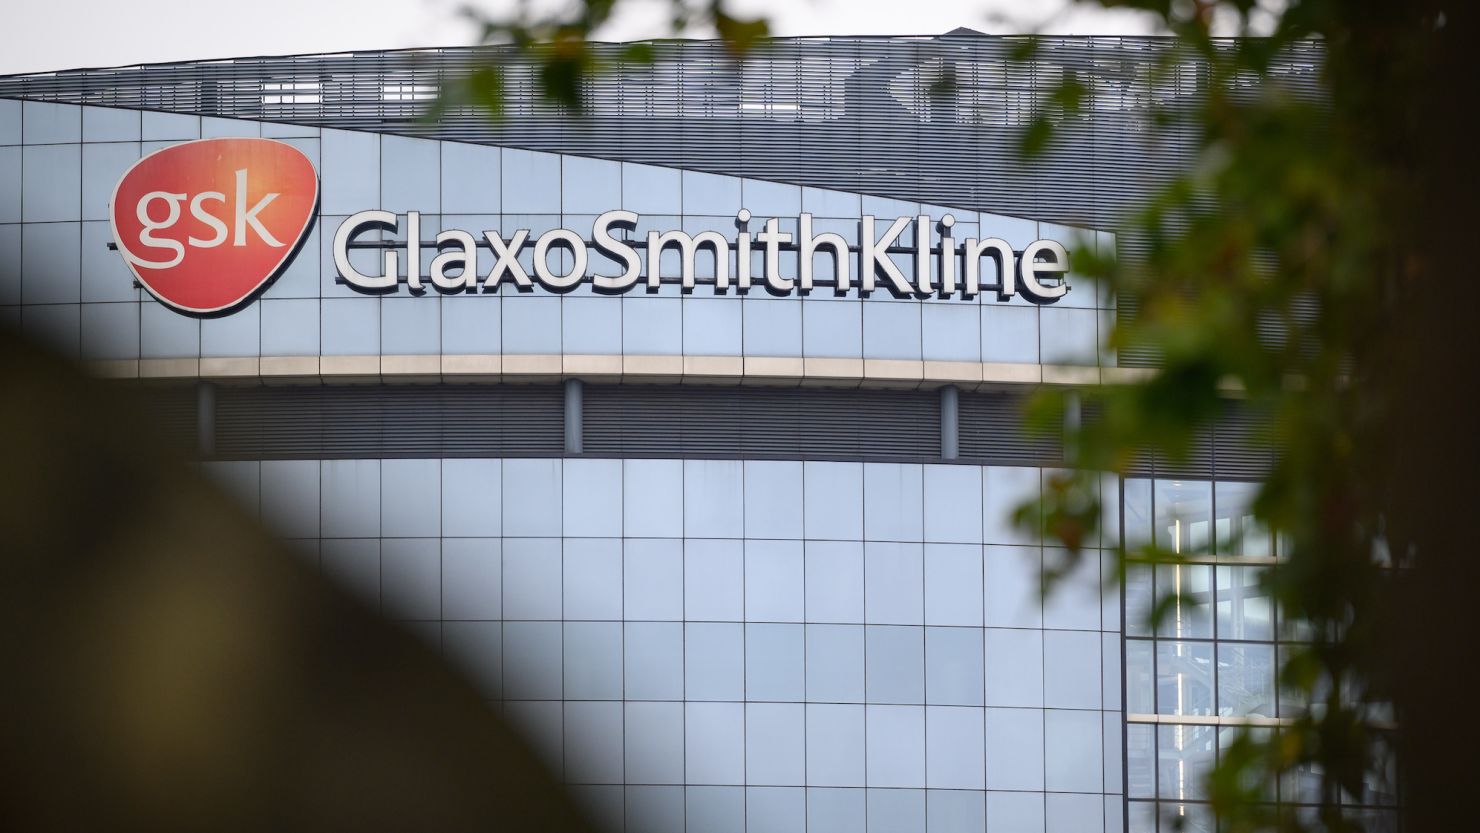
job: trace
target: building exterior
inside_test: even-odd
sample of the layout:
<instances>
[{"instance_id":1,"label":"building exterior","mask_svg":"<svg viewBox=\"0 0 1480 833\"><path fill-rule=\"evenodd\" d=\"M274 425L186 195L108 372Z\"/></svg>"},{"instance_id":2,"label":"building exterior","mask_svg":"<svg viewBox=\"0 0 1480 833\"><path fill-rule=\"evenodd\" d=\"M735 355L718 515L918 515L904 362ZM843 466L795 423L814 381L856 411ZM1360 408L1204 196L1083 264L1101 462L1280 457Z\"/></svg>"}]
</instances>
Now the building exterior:
<instances>
[{"instance_id":1,"label":"building exterior","mask_svg":"<svg viewBox=\"0 0 1480 833\"><path fill-rule=\"evenodd\" d=\"M1148 66L1170 44L1153 39L1048 39L1033 61L1015 60L1013 40L960 32L936 38L783 40L736 70L711 42L663 44L652 67L620 68L594 81L588 117L566 117L531 93L527 67L506 57L511 98L505 122L454 109L433 122L419 116L448 80L497 52L462 50L294 57L81 71L0 79L0 318L146 394L165 426L255 513L330 574L417 631L470 673L614 831L1151 831L1177 817L1210 831L1196 776L1241 725L1277 731L1282 716L1273 673L1283 632L1254 578L1277 554L1247 519L1248 485L1265 463L1234 416L1180 469L1148 461L1141 478L1104 478L1105 546L1150 537L1190 548L1239 541L1206 561L1102 588L1113 558L1098 549L1040 606L1043 567L1061 557L1015 530L1007 518L1064 460L1059 438L1026 430L1016 407L1035 388L1123 379L1149 360L1103 349L1115 302L1073 273L1073 253L1089 248L1135 258L1139 243L1109 233L1132 205L1191 157L1188 144L1146 145L1149 107L1196 98L1198 67L1162 80ZM1065 72L1096 78L1092 104L1038 164L1016 159L1015 136ZM1188 610L1155 635L1143 627L1146 601L1171 586L1183 590ZM1316 56L1289 57L1290 84L1308 89ZM232 180L234 153L281 178ZM232 289L212 282L264 252L271 255ZM219 169L196 175L180 160L194 146ZM1308 785L1291 782L1277 796L1298 803Z\"/></svg>"}]
</instances>

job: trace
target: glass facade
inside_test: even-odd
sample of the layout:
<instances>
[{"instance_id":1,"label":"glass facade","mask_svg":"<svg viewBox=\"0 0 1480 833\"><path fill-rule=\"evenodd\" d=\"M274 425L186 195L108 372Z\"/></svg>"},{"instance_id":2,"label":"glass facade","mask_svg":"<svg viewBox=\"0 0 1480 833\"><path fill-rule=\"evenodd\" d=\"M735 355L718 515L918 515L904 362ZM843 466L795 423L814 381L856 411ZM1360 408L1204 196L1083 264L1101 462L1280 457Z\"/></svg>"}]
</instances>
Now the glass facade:
<instances>
[{"instance_id":1,"label":"glass facade","mask_svg":"<svg viewBox=\"0 0 1480 833\"><path fill-rule=\"evenodd\" d=\"M1243 731L1267 737L1302 712L1279 691L1278 670L1290 652L1307 649L1311 635L1282 620L1260 578L1279 566L1278 540L1255 522L1250 506L1258 484L1176 478L1133 478L1124 480L1124 533L1127 547L1154 543L1159 550L1182 557L1178 563L1128 565L1125 586L1126 771L1129 829L1133 833L1176 830L1215 831L1203 779L1222 751ZM1299 769L1267 790L1266 799L1289 806L1290 813L1313 812L1312 804L1320 800L1317 773ZM1396 792L1390 778L1384 783L1370 783L1368 795L1351 805L1373 830L1396 830Z\"/></svg>"},{"instance_id":2,"label":"glass facade","mask_svg":"<svg viewBox=\"0 0 1480 833\"><path fill-rule=\"evenodd\" d=\"M1045 608L1038 603L1045 554L1000 524L1015 503L1036 493L1043 472L1030 468L828 462L631 459L389 459L206 463L207 469L308 557L384 613L409 624L480 682L490 701L532 737L547 761L616 830L782 830L1035 830L1068 833L1122 829L1119 600L1101 597L1097 550Z\"/></svg>"}]
</instances>

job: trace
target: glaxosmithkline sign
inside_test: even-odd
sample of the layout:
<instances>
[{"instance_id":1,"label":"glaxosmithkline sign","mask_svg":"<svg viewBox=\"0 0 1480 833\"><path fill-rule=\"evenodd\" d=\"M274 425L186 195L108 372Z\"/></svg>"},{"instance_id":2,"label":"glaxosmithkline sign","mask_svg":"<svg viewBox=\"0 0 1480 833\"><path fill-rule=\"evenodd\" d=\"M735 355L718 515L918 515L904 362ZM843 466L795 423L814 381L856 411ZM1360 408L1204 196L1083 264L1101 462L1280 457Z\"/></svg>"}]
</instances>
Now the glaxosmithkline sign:
<instances>
[{"instance_id":1,"label":"glaxosmithkline sign","mask_svg":"<svg viewBox=\"0 0 1480 833\"><path fill-rule=\"evenodd\" d=\"M985 288L1004 298L1019 294L1035 302L1052 302L1067 293L1068 251L1057 241L1037 239L1020 252L996 237L953 239L953 216L861 217L856 246L834 231L815 232L812 214L798 215L794 233L782 230L780 218L755 218L743 207L734 217L735 232L648 231L644 239L628 239L641 218L633 211L613 210L597 215L588 232L558 227L535 236L528 229L498 230L439 229L428 242L421 212L360 211L344 220L333 234L333 259L341 281L365 293L437 290L444 293L496 292L506 283L523 292L538 285L562 293L588 280L597 292L619 294L640 286L649 292L672 280L692 291L702 284L717 294L760 287L772 294L808 293L824 286L836 294L869 294L881 288L898 297L973 297ZM141 159L120 179L110 210L118 247L141 284L162 302L189 314L220 314L238 308L269 283L294 256L317 215L318 181L310 160L290 145L265 139L209 139L169 147ZM350 258L351 249L378 249L380 269L363 272ZM696 278L700 250L713 255L713 277ZM660 257L666 249L678 254L678 275L664 275ZM621 270L590 271L593 249ZM782 274L781 252L797 252L796 275ZM813 274L815 254L829 255L834 266L827 274ZM555 252L564 252L559 269L550 266ZM901 254L913 264L903 268L891 255ZM531 247L528 269L519 257ZM422 253L435 252L424 270ZM385 243L386 232L404 240Z\"/></svg>"}]
</instances>

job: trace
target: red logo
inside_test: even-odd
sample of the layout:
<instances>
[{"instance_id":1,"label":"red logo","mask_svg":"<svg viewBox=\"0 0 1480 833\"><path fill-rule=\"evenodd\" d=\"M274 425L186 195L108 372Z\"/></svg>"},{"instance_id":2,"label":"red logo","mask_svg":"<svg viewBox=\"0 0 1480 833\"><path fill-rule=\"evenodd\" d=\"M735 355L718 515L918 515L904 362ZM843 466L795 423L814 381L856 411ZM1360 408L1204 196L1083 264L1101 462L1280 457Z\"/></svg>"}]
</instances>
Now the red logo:
<instances>
[{"instance_id":1,"label":"red logo","mask_svg":"<svg viewBox=\"0 0 1480 833\"><path fill-rule=\"evenodd\" d=\"M113 231L118 247L141 284L162 302L182 312L197 314L224 313L242 304L262 288L289 262L312 226L318 203L318 178L310 160L297 148L277 141L253 138L204 139L169 147L144 157L126 172L115 189L111 205Z\"/></svg>"}]
</instances>

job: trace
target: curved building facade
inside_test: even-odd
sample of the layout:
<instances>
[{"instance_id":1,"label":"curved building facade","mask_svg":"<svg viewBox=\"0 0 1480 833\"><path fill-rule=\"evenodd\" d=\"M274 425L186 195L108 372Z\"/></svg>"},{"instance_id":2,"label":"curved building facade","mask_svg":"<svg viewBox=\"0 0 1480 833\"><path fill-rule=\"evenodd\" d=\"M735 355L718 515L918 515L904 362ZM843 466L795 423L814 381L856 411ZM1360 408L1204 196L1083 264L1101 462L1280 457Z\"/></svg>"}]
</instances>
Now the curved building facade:
<instances>
[{"instance_id":1,"label":"curved building facade","mask_svg":"<svg viewBox=\"0 0 1480 833\"><path fill-rule=\"evenodd\" d=\"M1136 253L1108 231L1125 210L1187 158L1185 146L1149 155L1137 128L1166 96L1196 96L1197 73L1152 82L1146 56L1166 47L1160 40L1058 39L1032 61L1015 60L1011 40L961 34L932 39L786 40L734 73L706 42L662 46L657 63L597 78L589 117L568 118L539 103L514 70L506 122L454 111L432 122L417 117L450 77L491 53L474 50L317 56L83 71L0 79L0 319L142 393L179 441L266 523L365 599L413 627L469 673L613 831L1154 831L1158 810L1204 823L1197 776L1233 729L1277 725L1275 616L1253 582L1274 551L1230 553L1104 592L1099 548L1040 605L1044 570L1061 556L1014 530L1007 517L1064 461L1059 437L1025 429L1017 405L1033 389L1128 379L1144 361L1103 349L1115 303L1072 271L1076 251ZM1247 523L1245 481L1263 469L1233 418L1183 467L1105 483L1107 548L1126 534L1185 537L1189 548ZM1120 68L1042 164L1026 167L1007 150L1054 77L1108 65ZM1185 583L1214 614L1145 634L1134 615L1159 582ZM945 99L928 91L945 71L960 81ZM1312 61L1291 57L1292 84L1306 84Z\"/></svg>"}]
</instances>

